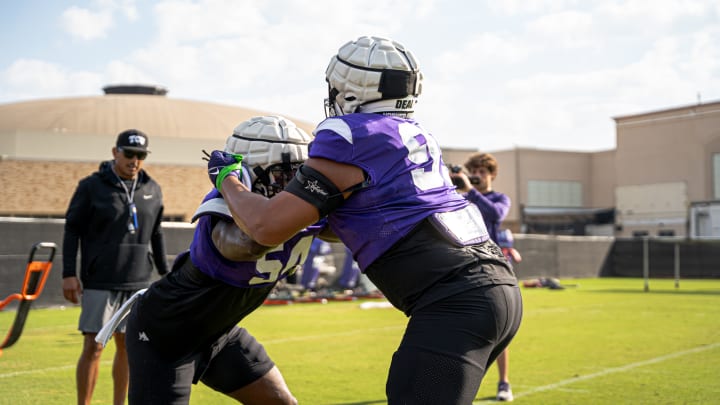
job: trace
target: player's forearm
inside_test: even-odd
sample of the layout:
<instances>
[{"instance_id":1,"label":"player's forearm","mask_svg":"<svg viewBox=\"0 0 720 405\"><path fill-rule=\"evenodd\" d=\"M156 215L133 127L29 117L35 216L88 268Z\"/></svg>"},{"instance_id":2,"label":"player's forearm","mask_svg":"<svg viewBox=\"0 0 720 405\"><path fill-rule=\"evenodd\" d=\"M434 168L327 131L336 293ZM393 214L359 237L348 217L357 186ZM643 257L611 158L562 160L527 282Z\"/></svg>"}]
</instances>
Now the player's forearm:
<instances>
[{"instance_id":1,"label":"player's forearm","mask_svg":"<svg viewBox=\"0 0 720 405\"><path fill-rule=\"evenodd\" d=\"M308 204L298 198L283 191L271 199L252 192L235 177L228 176L222 183L222 194L238 227L257 243L266 246L276 246L286 241L305 227L314 223L318 220L317 211Z\"/></svg>"}]
</instances>

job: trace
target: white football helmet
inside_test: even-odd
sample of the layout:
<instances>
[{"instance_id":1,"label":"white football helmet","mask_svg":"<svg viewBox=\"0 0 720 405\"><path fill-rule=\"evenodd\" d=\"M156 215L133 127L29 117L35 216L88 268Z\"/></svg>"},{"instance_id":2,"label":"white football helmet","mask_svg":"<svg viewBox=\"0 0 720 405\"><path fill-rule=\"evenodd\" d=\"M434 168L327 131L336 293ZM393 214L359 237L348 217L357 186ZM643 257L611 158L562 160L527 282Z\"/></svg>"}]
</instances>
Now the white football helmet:
<instances>
[{"instance_id":1,"label":"white football helmet","mask_svg":"<svg viewBox=\"0 0 720 405\"><path fill-rule=\"evenodd\" d=\"M342 46L336 55L332 57L326 71L326 79L329 89L329 96L325 101L326 116L331 117L358 112L377 113L407 117L412 116L417 98L421 93L423 77L413 54L402 45L392 40L384 38L363 36Z\"/></svg>"},{"instance_id":2,"label":"white football helmet","mask_svg":"<svg viewBox=\"0 0 720 405\"><path fill-rule=\"evenodd\" d=\"M248 180L252 191L271 197L281 191L294 176L297 169L308 157L308 146L313 138L288 119L280 116L261 116L252 118L239 124L234 130L232 135L227 138L225 151L242 155L243 177L249 176Z\"/></svg>"}]
</instances>

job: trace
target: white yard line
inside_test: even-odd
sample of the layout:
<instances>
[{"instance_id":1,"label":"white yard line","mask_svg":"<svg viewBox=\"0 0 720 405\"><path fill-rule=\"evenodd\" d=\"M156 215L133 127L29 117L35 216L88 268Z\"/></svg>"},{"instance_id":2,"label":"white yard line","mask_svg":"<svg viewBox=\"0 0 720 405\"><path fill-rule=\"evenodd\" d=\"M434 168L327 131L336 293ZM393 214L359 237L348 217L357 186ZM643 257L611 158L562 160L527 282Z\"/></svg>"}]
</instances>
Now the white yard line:
<instances>
[{"instance_id":1,"label":"white yard line","mask_svg":"<svg viewBox=\"0 0 720 405\"><path fill-rule=\"evenodd\" d=\"M76 364L71 364L73 365L68 365L52 367L42 369L38 369L28 370L6 373L0 373L0 378L9 378L18 376L34 374L65 370L72 369L76 369ZM113 360L107 360L105 361L101 361L101 365L111 365Z\"/></svg>"},{"instance_id":2,"label":"white yard line","mask_svg":"<svg viewBox=\"0 0 720 405\"><path fill-rule=\"evenodd\" d=\"M645 366L661 362L671 359L691 354L702 352L720 347L720 342L712 344L669 354L642 361L628 364L623 366L608 368L595 373L563 380L555 383L537 387L521 392L514 392L514 398L520 398L540 392L556 389L576 382L588 380L607 375L626 371ZM472 404L477 404L491 402L497 402L493 399L492 401L476 401Z\"/></svg>"}]
</instances>

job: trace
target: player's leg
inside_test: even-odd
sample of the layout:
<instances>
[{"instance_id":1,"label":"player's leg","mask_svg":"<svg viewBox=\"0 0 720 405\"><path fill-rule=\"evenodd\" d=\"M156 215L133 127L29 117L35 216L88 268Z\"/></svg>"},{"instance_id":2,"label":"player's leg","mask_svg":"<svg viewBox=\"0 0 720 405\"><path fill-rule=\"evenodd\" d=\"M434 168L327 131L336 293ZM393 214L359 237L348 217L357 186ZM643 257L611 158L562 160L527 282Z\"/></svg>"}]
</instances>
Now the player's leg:
<instances>
[{"instance_id":1,"label":"player's leg","mask_svg":"<svg viewBox=\"0 0 720 405\"><path fill-rule=\"evenodd\" d=\"M503 288L494 292L499 292L503 293L503 297L498 297L496 301L506 301L507 315L507 321L501 333L499 343L495 351L502 350L497 355L496 363L498 367L499 377L498 388L496 398L499 401L513 401L514 397L512 391L509 381L509 350L508 346L519 328L522 316L522 301L519 288L515 287L503 286Z\"/></svg>"},{"instance_id":2,"label":"player's leg","mask_svg":"<svg viewBox=\"0 0 720 405\"><path fill-rule=\"evenodd\" d=\"M296 405L297 401L291 393L282 375L261 344L245 329L236 327L232 331L222 338L220 344L224 346L211 361L201 380L205 384L217 391L221 392L247 405Z\"/></svg>"},{"instance_id":3,"label":"player's leg","mask_svg":"<svg viewBox=\"0 0 720 405\"><path fill-rule=\"evenodd\" d=\"M113 387L113 403L116 405L124 405L126 400L129 382L129 368L124 333L114 333L115 350L116 349L112 367Z\"/></svg>"},{"instance_id":4,"label":"player's leg","mask_svg":"<svg viewBox=\"0 0 720 405\"><path fill-rule=\"evenodd\" d=\"M509 349L507 348L503 350L496 360L496 364L498 369L499 382L509 382Z\"/></svg>"},{"instance_id":5,"label":"player's leg","mask_svg":"<svg viewBox=\"0 0 720 405\"><path fill-rule=\"evenodd\" d=\"M519 291L516 287L504 286L488 286L466 291L431 304L413 313L400 346L393 357L387 383L388 404L412 403L417 404L432 404L443 403L466 404L472 403L486 370L509 343L519 326L521 310L518 306Z\"/></svg>"},{"instance_id":6,"label":"player's leg","mask_svg":"<svg viewBox=\"0 0 720 405\"><path fill-rule=\"evenodd\" d=\"M102 290L84 289L81 300L81 311L78 328L83 334L83 348L77 365L76 374L77 394L78 404L90 404L99 373L99 368L103 346L95 341L96 334L102 327L105 321L111 317L113 312L113 295L111 291Z\"/></svg>"},{"instance_id":7,"label":"player's leg","mask_svg":"<svg viewBox=\"0 0 720 405\"><path fill-rule=\"evenodd\" d=\"M271 405L275 404L282 405L296 405L298 402L291 393L279 369L275 366L263 376L246 386L227 394L229 396L247 405Z\"/></svg>"},{"instance_id":8,"label":"player's leg","mask_svg":"<svg viewBox=\"0 0 720 405\"><path fill-rule=\"evenodd\" d=\"M103 347L99 344L95 342L96 333L85 333L83 336L83 346L81 354L77 364L76 375L77 399L79 405L90 404L99 373L99 366Z\"/></svg>"},{"instance_id":9,"label":"player's leg","mask_svg":"<svg viewBox=\"0 0 720 405\"><path fill-rule=\"evenodd\" d=\"M513 395L509 380L509 349L507 348L501 352L501 353L496 360L496 364L498 369L498 388L496 398L499 401L513 401Z\"/></svg>"},{"instance_id":10,"label":"player's leg","mask_svg":"<svg viewBox=\"0 0 720 405\"><path fill-rule=\"evenodd\" d=\"M390 405L407 403L420 404L437 404L441 403L470 404L473 400L489 365L497 340L498 327L493 304L487 296L487 290L495 287L476 287L431 303L413 312L398 350L393 356L387 383L388 401Z\"/></svg>"},{"instance_id":11,"label":"player's leg","mask_svg":"<svg viewBox=\"0 0 720 405\"><path fill-rule=\"evenodd\" d=\"M189 353L181 356L177 359L171 359L159 353L145 333L138 330L138 321L134 310L128 315L125 338L129 370L128 405L147 404L188 404L190 397L193 380L200 364L207 361L202 354L190 355Z\"/></svg>"}]
</instances>

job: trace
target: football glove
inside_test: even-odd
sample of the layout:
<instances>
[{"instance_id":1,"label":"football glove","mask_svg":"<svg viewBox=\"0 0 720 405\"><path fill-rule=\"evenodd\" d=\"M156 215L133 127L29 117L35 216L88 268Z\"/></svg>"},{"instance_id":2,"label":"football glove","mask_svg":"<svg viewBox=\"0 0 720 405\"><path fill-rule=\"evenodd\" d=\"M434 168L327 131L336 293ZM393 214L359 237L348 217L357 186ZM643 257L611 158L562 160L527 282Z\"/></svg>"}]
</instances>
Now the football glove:
<instances>
[{"instance_id":1,"label":"football glove","mask_svg":"<svg viewBox=\"0 0 720 405\"><path fill-rule=\"evenodd\" d=\"M203 153L207 156L203 159L208 161L208 174L211 181L218 191L221 191L221 186L224 179L228 176L232 176L240 178L242 172L242 168L241 164L243 156L239 154L234 154L222 151L216 150L209 154L203 150Z\"/></svg>"}]
</instances>

